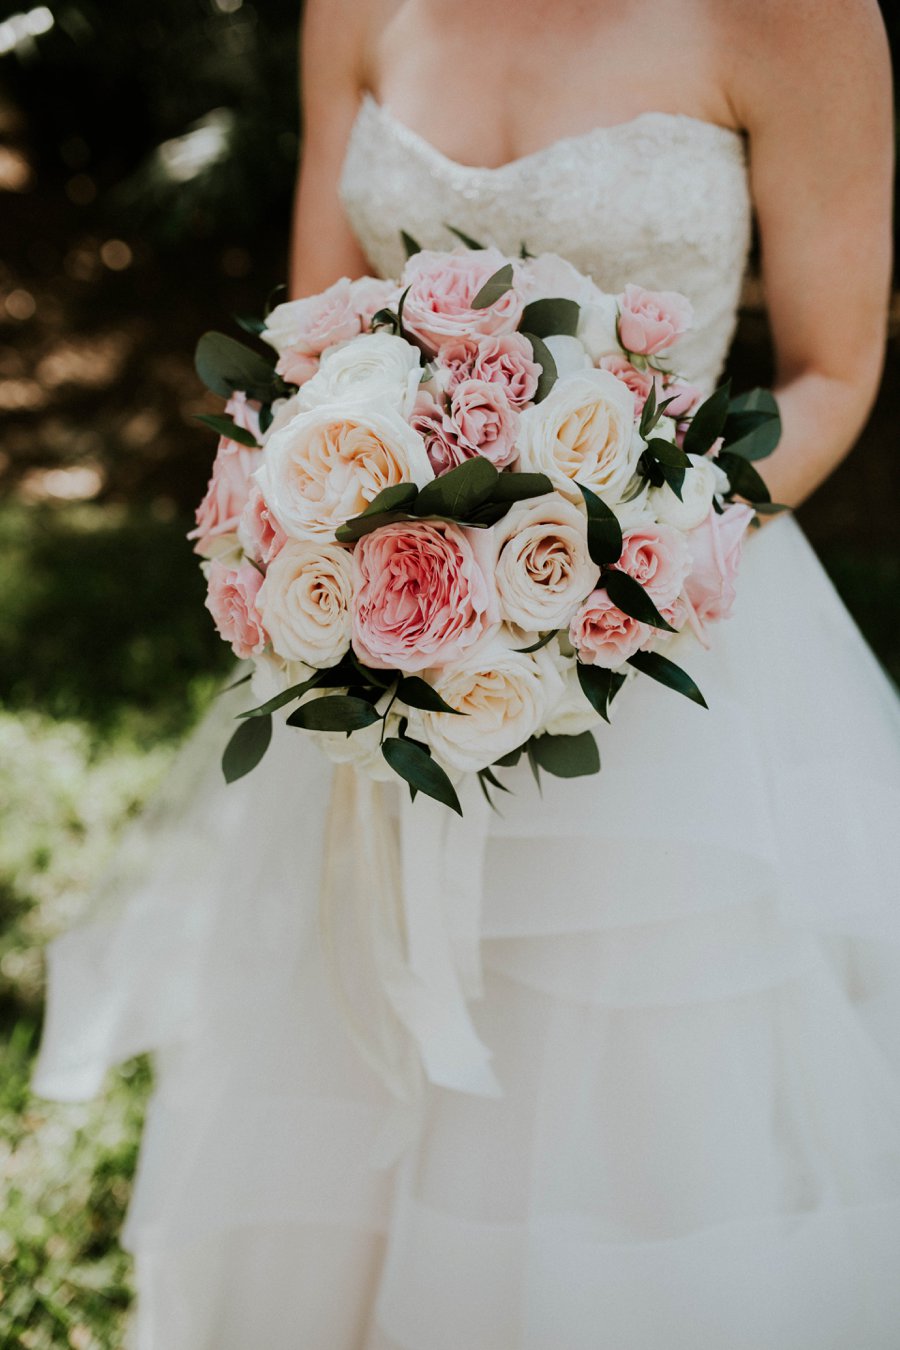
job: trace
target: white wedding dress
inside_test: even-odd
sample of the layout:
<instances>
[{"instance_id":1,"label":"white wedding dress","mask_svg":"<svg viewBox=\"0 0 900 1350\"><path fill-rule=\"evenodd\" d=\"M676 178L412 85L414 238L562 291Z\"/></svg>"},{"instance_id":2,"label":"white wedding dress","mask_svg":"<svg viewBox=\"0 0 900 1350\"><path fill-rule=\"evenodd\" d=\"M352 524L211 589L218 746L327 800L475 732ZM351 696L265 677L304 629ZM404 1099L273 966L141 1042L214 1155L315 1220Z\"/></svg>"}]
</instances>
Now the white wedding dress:
<instances>
[{"instance_id":1,"label":"white wedding dress","mask_svg":"<svg viewBox=\"0 0 900 1350\"><path fill-rule=\"evenodd\" d=\"M711 707L707 713L646 679L625 688L612 726L598 732L604 771L594 779L546 780L541 797L524 767L506 775L515 792L493 816L470 795L462 823L388 786L373 795L400 833L404 909L435 980L415 1032L429 1071L423 1097L403 1110L357 1043L327 965L317 911L325 852L360 1030L375 1033L379 1024L377 870L351 814L327 824L332 767L302 734L280 726L261 768L227 788L218 765L234 709L250 706L243 688L219 702L188 746L152 815L126 847L98 913L51 948L48 1022L35 1087L48 1096L79 1099L100 1089L106 1065L150 1049L158 1071L124 1243L135 1253L139 1296L133 1344L146 1350L898 1350L900 1327L900 720L896 697L792 518L779 517L748 541L734 617L715 633L715 649L684 654ZM349 216L376 269L399 271L401 226L427 247L450 247L446 221L483 242L562 253L613 292L629 280L685 292L696 305L697 333L681 350L686 375L711 388L727 353L748 245L750 214L744 144L735 132L687 117L653 113L557 143L494 170L454 164L367 96L352 133L341 186ZM353 922L370 930L347 944Z\"/></svg>"}]
</instances>

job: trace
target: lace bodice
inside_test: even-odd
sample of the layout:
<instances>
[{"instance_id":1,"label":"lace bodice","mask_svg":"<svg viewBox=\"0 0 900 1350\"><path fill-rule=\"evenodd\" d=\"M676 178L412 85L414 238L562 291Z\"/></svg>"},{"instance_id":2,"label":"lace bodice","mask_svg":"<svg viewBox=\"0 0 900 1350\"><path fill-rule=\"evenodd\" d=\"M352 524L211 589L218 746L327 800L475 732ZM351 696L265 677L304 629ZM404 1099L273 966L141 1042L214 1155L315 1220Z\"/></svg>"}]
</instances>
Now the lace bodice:
<instances>
[{"instance_id":1,"label":"lace bodice","mask_svg":"<svg viewBox=\"0 0 900 1350\"><path fill-rule=\"evenodd\" d=\"M626 122L557 141L547 147L496 168L466 166L449 159L367 94L363 99L348 145L340 189L347 215L371 263L381 275L398 275L405 258L399 231L404 229L426 247L449 248L458 242L446 227L447 222L482 242L515 254L523 241L532 252L553 251L563 255L612 293L631 281L656 289L678 289L693 301L696 317L694 332L679 344L678 366L686 376L709 388L720 371L731 338L750 237L750 204L743 137L732 130L687 116L650 112Z\"/></svg>"}]
</instances>

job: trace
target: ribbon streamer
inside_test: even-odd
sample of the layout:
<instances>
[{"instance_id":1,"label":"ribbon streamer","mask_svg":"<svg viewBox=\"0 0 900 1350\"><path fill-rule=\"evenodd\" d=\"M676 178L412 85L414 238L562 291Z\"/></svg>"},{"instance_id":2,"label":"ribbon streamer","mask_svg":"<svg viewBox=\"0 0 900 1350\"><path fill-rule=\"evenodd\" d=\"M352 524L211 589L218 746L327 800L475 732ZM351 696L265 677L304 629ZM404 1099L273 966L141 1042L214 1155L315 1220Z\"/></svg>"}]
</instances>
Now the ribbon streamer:
<instances>
[{"instance_id":1,"label":"ribbon streamer","mask_svg":"<svg viewBox=\"0 0 900 1350\"><path fill-rule=\"evenodd\" d=\"M484 1096L501 1097L502 1089L490 1064L491 1052L475 1032L466 999L483 993L480 944L483 861L490 809L478 793L465 794L463 818L420 794L414 803L401 797L398 817L389 810L394 785L374 782L349 764L335 767L325 846L319 914L321 936L332 983L350 1035L361 1053L396 1099L369 1158L374 1167L391 1166L420 1133L425 1103L425 1079L439 1086Z\"/></svg>"}]
</instances>

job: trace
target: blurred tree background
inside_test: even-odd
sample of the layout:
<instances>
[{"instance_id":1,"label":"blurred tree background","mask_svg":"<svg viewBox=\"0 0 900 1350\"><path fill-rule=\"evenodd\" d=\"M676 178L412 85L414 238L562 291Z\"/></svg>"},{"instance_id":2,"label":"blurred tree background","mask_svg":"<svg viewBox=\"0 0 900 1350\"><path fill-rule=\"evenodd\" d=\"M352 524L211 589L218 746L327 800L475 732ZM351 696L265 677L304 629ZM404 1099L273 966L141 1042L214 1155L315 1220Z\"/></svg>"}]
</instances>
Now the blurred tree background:
<instances>
[{"instance_id":1,"label":"blurred tree background","mask_svg":"<svg viewBox=\"0 0 900 1350\"><path fill-rule=\"evenodd\" d=\"M192 354L199 333L253 312L285 275L287 231L297 152L296 53L300 0L63 0L50 6L0 1L0 579L0 1020L5 1043L0 1081L0 1160L5 1189L0 1235L0 1345L112 1350L122 1344L129 1264L116 1243L134 1161L149 1071L138 1062L113 1075L105 1100L85 1107L55 1107L31 1097L26 1087L42 1013L42 942L69 922L123 827L160 780L175 744L205 705L230 662L202 607L202 580L184 536L208 475L213 447L195 414L215 409L193 375ZM858 451L802 511L801 520L867 637L894 675L899 675L896 427L900 424L900 307L895 306L884 389ZM759 284L750 276L731 370L740 388L770 379L770 349ZM884 4L894 48L900 47L900 19Z\"/></svg>"}]
</instances>

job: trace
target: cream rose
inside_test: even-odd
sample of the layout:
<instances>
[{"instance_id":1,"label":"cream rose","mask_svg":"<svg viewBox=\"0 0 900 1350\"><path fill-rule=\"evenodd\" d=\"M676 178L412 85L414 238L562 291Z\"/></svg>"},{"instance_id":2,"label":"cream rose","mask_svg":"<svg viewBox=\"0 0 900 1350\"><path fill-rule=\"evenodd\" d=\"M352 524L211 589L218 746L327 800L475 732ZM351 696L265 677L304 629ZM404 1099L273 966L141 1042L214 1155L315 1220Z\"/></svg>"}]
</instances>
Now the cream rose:
<instances>
[{"instance_id":1,"label":"cream rose","mask_svg":"<svg viewBox=\"0 0 900 1350\"><path fill-rule=\"evenodd\" d=\"M330 403L339 403L344 406L368 402L391 407L405 418L409 417L416 397L422 372L419 350L403 338L385 333L376 333L355 338L324 353L318 371L302 388L299 398L300 408L308 409Z\"/></svg>"},{"instance_id":2,"label":"cream rose","mask_svg":"<svg viewBox=\"0 0 900 1350\"><path fill-rule=\"evenodd\" d=\"M583 343L576 337L564 335L551 335L544 339L545 345L551 353L557 370L558 376L562 377L591 368L592 361Z\"/></svg>"},{"instance_id":3,"label":"cream rose","mask_svg":"<svg viewBox=\"0 0 900 1350\"><path fill-rule=\"evenodd\" d=\"M499 637L477 649L466 661L428 677L442 698L464 716L441 713L422 713L423 733L436 758L451 768L466 771L478 771L520 746L542 728L547 711L557 703L563 692L562 675L544 651L528 654L512 651Z\"/></svg>"},{"instance_id":4,"label":"cream rose","mask_svg":"<svg viewBox=\"0 0 900 1350\"><path fill-rule=\"evenodd\" d=\"M616 298L595 288L592 300L582 306L579 316L577 335L596 364L602 357L623 352L617 334L618 308Z\"/></svg>"},{"instance_id":5,"label":"cream rose","mask_svg":"<svg viewBox=\"0 0 900 1350\"><path fill-rule=\"evenodd\" d=\"M514 504L495 528L497 555L495 577L502 615L508 622L531 632L567 626L574 612L599 581L599 569L588 553L585 515L574 504L557 494L548 495Z\"/></svg>"},{"instance_id":6,"label":"cream rose","mask_svg":"<svg viewBox=\"0 0 900 1350\"><path fill-rule=\"evenodd\" d=\"M301 661L317 668L328 668L338 663L350 646L352 579L350 550L334 542L290 541L284 546L270 564L257 598L257 605L275 653L286 660Z\"/></svg>"},{"instance_id":7,"label":"cream rose","mask_svg":"<svg viewBox=\"0 0 900 1350\"><path fill-rule=\"evenodd\" d=\"M520 453L519 467L524 471L544 472L562 493L577 504L582 500L575 479L598 495L611 507L617 504L634 473L644 445L634 427L634 395L628 387L608 371L593 369L559 379L546 399L521 413L518 441Z\"/></svg>"},{"instance_id":8,"label":"cream rose","mask_svg":"<svg viewBox=\"0 0 900 1350\"><path fill-rule=\"evenodd\" d=\"M550 735L577 735L596 728L602 720L583 692L577 673L577 661L573 658L565 658L560 654L557 664L560 669L564 685L561 697L550 712L544 730Z\"/></svg>"},{"instance_id":9,"label":"cream rose","mask_svg":"<svg viewBox=\"0 0 900 1350\"><path fill-rule=\"evenodd\" d=\"M395 410L373 411L360 409L343 412L330 405L297 414L267 442L264 463L255 475L266 501L289 538L304 539L331 538L342 523L361 513L382 489L407 481L422 487L434 477L422 438Z\"/></svg>"},{"instance_id":10,"label":"cream rose","mask_svg":"<svg viewBox=\"0 0 900 1350\"><path fill-rule=\"evenodd\" d=\"M658 521L686 531L694 529L706 519L712 506L713 497L728 490L728 477L714 460L705 456L688 455L692 466L685 472L681 501L668 484L650 490L649 503Z\"/></svg>"}]
</instances>

